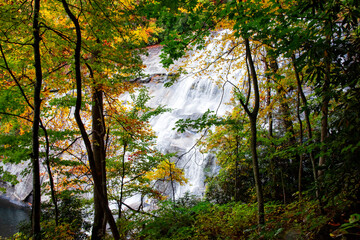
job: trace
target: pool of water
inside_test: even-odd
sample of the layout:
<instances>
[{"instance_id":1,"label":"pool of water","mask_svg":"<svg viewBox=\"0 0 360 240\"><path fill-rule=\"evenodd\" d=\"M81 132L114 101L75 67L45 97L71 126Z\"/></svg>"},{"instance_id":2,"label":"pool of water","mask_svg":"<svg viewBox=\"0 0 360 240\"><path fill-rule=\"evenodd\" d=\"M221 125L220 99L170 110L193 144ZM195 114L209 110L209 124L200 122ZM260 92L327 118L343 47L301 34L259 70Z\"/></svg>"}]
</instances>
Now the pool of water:
<instances>
[{"instance_id":1,"label":"pool of water","mask_svg":"<svg viewBox=\"0 0 360 240\"><path fill-rule=\"evenodd\" d=\"M26 221L30 221L30 209L10 201L8 199L2 198L0 196L0 236L3 237L9 237L16 233L18 230L18 224L23 221L26 220Z\"/></svg>"}]
</instances>

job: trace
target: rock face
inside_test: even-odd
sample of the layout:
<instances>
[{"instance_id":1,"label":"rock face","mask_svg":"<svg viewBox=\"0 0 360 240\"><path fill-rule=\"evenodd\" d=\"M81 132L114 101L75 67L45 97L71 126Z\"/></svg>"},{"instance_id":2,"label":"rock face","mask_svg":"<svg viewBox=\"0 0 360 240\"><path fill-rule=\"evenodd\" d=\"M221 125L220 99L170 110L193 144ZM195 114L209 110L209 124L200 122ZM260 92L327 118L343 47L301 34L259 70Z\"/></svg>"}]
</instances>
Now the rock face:
<instances>
[{"instance_id":1,"label":"rock face","mask_svg":"<svg viewBox=\"0 0 360 240\"><path fill-rule=\"evenodd\" d=\"M5 196L13 200L25 202L31 202L32 184L32 173L23 174L23 173L30 164L30 162L25 162L25 163L17 165L13 165L9 164L3 165L3 169L16 176L17 176L19 183L14 186L10 185L12 184L2 182L1 184L6 190Z\"/></svg>"}]
</instances>

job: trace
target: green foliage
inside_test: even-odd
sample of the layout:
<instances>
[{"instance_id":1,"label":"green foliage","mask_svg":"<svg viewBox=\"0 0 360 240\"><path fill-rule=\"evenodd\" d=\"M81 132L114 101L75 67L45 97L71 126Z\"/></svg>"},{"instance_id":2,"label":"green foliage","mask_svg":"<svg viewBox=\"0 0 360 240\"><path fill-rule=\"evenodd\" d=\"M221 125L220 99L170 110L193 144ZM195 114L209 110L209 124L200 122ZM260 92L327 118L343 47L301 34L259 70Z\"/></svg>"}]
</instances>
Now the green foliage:
<instances>
[{"instance_id":1,"label":"green foliage","mask_svg":"<svg viewBox=\"0 0 360 240\"><path fill-rule=\"evenodd\" d=\"M17 164L22 162L23 161L30 159L30 155L31 151L30 147L31 141L31 133L29 132L22 135L18 134L16 130L14 129L14 133L12 133L4 135L0 135L0 152L4 159L3 160L4 163L15 163Z\"/></svg>"},{"instance_id":2,"label":"green foliage","mask_svg":"<svg viewBox=\"0 0 360 240\"><path fill-rule=\"evenodd\" d=\"M1 180L8 183L13 184L11 185L16 185L19 181L17 179L16 175L13 175L8 172L3 170L3 166L0 166L0 168Z\"/></svg>"},{"instance_id":3,"label":"green foliage","mask_svg":"<svg viewBox=\"0 0 360 240\"><path fill-rule=\"evenodd\" d=\"M0 119L2 124L3 124L7 121L11 121L15 124L16 120L14 122L14 115L21 115L26 108L24 105L21 94L20 93L17 88L13 87L9 88L8 90L5 86L1 86L0 89ZM6 80L6 84L10 84L10 80ZM14 114L12 115L6 115L8 114Z\"/></svg>"},{"instance_id":4,"label":"green foliage","mask_svg":"<svg viewBox=\"0 0 360 240\"><path fill-rule=\"evenodd\" d=\"M301 200L297 200L287 206L276 202L268 202L265 206L265 212L266 224L258 228L256 222L256 204L232 203L219 205L197 200L187 195L174 203L165 201L160 203L158 209L153 211L154 216L145 218L138 226L142 228L137 235L133 235L133 239L240 239L248 240L265 239L285 239L289 238L302 239L318 239L322 237L330 237L330 232L324 232L324 229L333 226L330 223L334 213L334 206L326 208L325 214L321 213L318 203L306 197ZM350 216L349 222L341 225L337 229L331 236L343 234L350 229L352 233L357 233L359 228L359 217L357 213ZM342 211L338 207L336 211Z\"/></svg>"},{"instance_id":5,"label":"green foliage","mask_svg":"<svg viewBox=\"0 0 360 240\"><path fill-rule=\"evenodd\" d=\"M199 43L204 43L204 37L209 35L211 29L213 29L215 25L215 19L210 17L214 12L218 11L218 6L211 1L200 1L196 0L186 1L165 1L161 0L149 5L145 11L148 13L148 18L157 18L157 25L164 30L158 35L159 42L164 46L161 56L164 67L168 67L175 62L174 61L184 56L187 50L190 45L194 46ZM196 47L201 49L201 44ZM167 3L172 2L171 5Z\"/></svg>"},{"instance_id":6,"label":"green foliage","mask_svg":"<svg viewBox=\"0 0 360 240\"><path fill-rule=\"evenodd\" d=\"M326 198L329 200L339 195L339 194L346 199L350 199L354 201L360 197L360 180L359 175L360 171L359 162L360 147L359 143L360 135L360 131L358 127L360 123L360 112L358 108L360 93L358 88L349 88L339 100L339 104L331 116L333 120L330 124L332 132L329 137L327 144L329 157L325 167L326 171L322 179L323 181Z\"/></svg>"},{"instance_id":7,"label":"green foliage","mask_svg":"<svg viewBox=\"0 0 360 240\"><path fill-rule=\"evenodd\" d=\"M230 28L234 34L230 36L232 44L243 41L242 37L251 39L255 45L253 59L263 59L271 65L278 59L276 70L261 72L262 64L258 67L261 91L269 90L270 103L262 103L257 124L259 141L257 145L261 178L267 200L281 200L289 205L268 201L266 205L266 224L258 230L255 223L256 209L254 202L253 176L250 166L249 127L236 100L248 101L247 96L235 90L235 107L230 116L219 118L210 109L197 119L180 119L175 126L179 132L208 129L209 134L202 144L216 156L220 167L219 174L207 178L206 202L187 196L175 202L161 202L153 213L144 215L125 213L117 221L123 238L157 239L316 239L319 235L336 237L359 236L360 162L360 121L359 54L360 38L358 1L346 0L322 1L269 0L237 1L183 0L179 1L161 0L156 1L136 1L137 7L111 1L97 1L79 6L74 0L71 5L81 24L83 36L82 62L91 66L96 76L90 79L84 65L84 83L88 88L99 87L109 98L133 88L125 86L118 91L117 86L139 75L142 67L139 55L145 45L159 42L163 43L162 64L167 67L189 50L203 48L207 37L217 24ZM30 56L32 37L31 30L32 1L18 2L4 4L0 10L1 39L0 78L0 158L3 163L19 163L30 158L30 125L32 110L23 98L31 99L30 92L34 83L33 60ZM156 176L168 180L167 169L164 165L172 166L169 160L174 154L163 155L154 148L155 136L147 123L151 118L169 110L162 106L152 109L145 105L150 99L147 89L140 89L138 95L132 93L133 104L129 110L106 109L111 135L108 140L116 145L108 146L109 198L120 202L136 194L161 199L160 193L150 185ZM73 31L63 13L57 11L59 2L47 2L41 12L43 68L47 71L42 99L49 100L49 89L59 90L59 95L75 87L68 81L74 72L64 69L72 65ZM43 235L44 239L60 239L83 238L87 226L83 225L82 205L65 190L60 203L60 224L56 226L49 210L44 210ZM76 99L70 95L64 95L44 103L43 118L53 118L52 108L72 108ZM64 129L57 131L48 130L53 152L63 150L56 142L75 140L77 132ZM291 111L296 105L288 100L296 97L295 72L300 76L299 84L306 89L307 104L300 100L298 119ZM51 166L58 170L65 167L78 167L81 163L50 156ZM325 140L321 139L320 128L326 129L320 115L325 108L330 110ZM299 171L302 175L302 191L310 196L297 201ZM139 27L147 27L151 24L160 29L145 33L133 34ZM301 128L299 120L305 123L303 113L310 112L310 129ZM1 179L15 184L17 179L0 169ZM330 228L336 214L344 215L345 220L338 221ZM267 128L270 113L274 128L271 134ZM241 59L235 47L227 55ZM321 170L322 174L314 182L312 168L315 172ZM82 108L92 106L89 94ZM325 156L325 165L318 167L318 158ZM288 103L289 114L284 114L281 108ZM313 130L313 138L305 134L309 129ZM323 205L315 201L316 191ZM178 75L164 85L173 84ZM154 170L153 177L146 177L147 173ZM71 179L72 172L62 173ZM311 162L311 155L315 156L314 167ZM282 126L283 121L291 122L288 126ZM27 238L25 232L17 238ZM321 192L314 188L319 183ZM64 66L56 66L60 62L65 62ZM261 83L265 79L273 83ZM21 81L15 83L13 77Z\"/></svg>"},{"instance_id":8,"label":"green foliage","mask_svg":"<svg viewBox=\"0 0 360 240\"><path fill-rule=\"evenodd\" d=\"M192 197L186 196L174 203L168 202L164 202L159 205L159 209L154 211L155 217L144 222L145 226L138 237L142 239L247 239L250 230L255 222L255 206L251 205L237 204L239 205L230 204L221 206L197 200Z\"/></svg>"},{"instance_id":9,"label":"green foliage","mask_svg":"<svg viewBox=\"0 0 360 240\"><path fill-rule=\"evenodd\" d=\"M253 185L252 172L248 163L243 163L238 167L237 174L233 162L229 162L226 164L221 164L222 168L221 168L219 173L215 176L208 176L205 181L206 185L205 195L205 199L211 202L219 204L224 204L236 201L247 202L251 202L253 197L254 192Z\"/></svg>"},{"instance_id":10,"label":"green foliage","mask_svg":"<svg viewBox=\"0 0 360 240\"><path fill-rule=\"evenodd\" d=\"M179 119L175 124L175 128L177 131L182 133L186 131L186 129L190 129L203 130L211 126L217 125L224 124L224 123L223 119L219 118L216 114L211 114L214 112L208 109L200 118L194 119L186 118L188 119Z\"/></svg>"},{"instance_id":11,"label":"green foliage","mask_svg":"<svg viewBox=\"0 0 360 240\"><path fill-rule=\"evenodd\" d=\"M19 164L25 161L30 159L31 153L30 145L31 143L31 133L27 132L19 135L20 130L14 127L10 133L4 134L0 134L0 157L2 164ZM0 176L1 180L9 183L15 185L19 182L16 176L9 173L8 171L4 170L3 166L0 166Z\"/></svg>"},{"instance_id":12,"label":"green foliage","mask_svg":"<svg viewBox=\"0 0 360 240\"><path fill-rule=\"evenodd\" d=\"M166 112L170 112L172 110L168 108L164 108L166 107L161 105L158 106L154 109L151 108L146 106L146 104L151 98L147 89L148 88L142 87L144 88L140 88L138 92L138 97L133 94L131 94L131 98L133 101L135 105L129 115L130 118L137 118L141 121L146 122L150 120L151 118L159 115Z\"/></svg>"},{"instance_id":13,"label":"green foliage","mask_svg":"<svg viewBox=\"0 0 360 240\"><path fill-rule=\"evenodd\" d=\"M79 197L74 196L73 193L68 192L68 193L63 192L58 205L59 209L59 222L57 226L54 218L54 213L51 204L43 204L42 219L41 218L42 234L42 239L79 239L87 239L86 231L89 231L91 225L86 219L89 217L87 213L84 212L84 205ZM14 239L28 239L31 235L31 223L21 223L19 233L15 234Z\"/></svg>"},{"instance_id":14,"label":"green foliage","mask_svg":"<svg viewBox=\"0 0 360 240\"><path fill-rule=\"evenodd\" d=\"M120 231L122 235L131 234L135 219L123 210L124 203L127 199L140 194L142 198L162 199L166 198L163 194L154 187L154 182L160 179L162 181L176 181L181 183L186 180L183 177L183 171L175 167L175 164L169 161L174 155L173 153L167 154L163 154L158 151L155 146L155 135L152 131L148 122L151 118L171 110L160 105L155 108L148 107L146 103L151 99L146 88L142 88L135 94L131 94L132 103L127 111L119 111L111 117L117 121L112 124L112 133L116 148L114 150L112 156L108 156L107 167L108 171L107 176L109 180L108 194L110 199L116 201L119 209L119 217L118 222Z\"/></svg>"},{"instance_id":15,"label":"green foliage","mask_svg":"<svg viewBox=\"0 0 360 240\"><path fill-rule=\"evenodd\" d=\"M65 95L65 96L57 98L54 98L50 100L48 104L51 106L62 107L75 107L76 101L76 97L69 95ZM84 102L83 105L84 107Z\"/></svg>"},{"instance_id":16,"label":"green foliage","mask_svg":"<svg viewBox=\"0 0 360 240\"><path fill-rule=\"evenodd\" d=\"M343 223L340 227L331 233L330 236L334 238L342 237L346 239L349 239L358 237L360 234L360 214L356 213L349 216L348 222Z\"/></svg>"},{"instance_id":17,"label":"green foliage","mask_svg":"<svg viewBox=\"0 0 360 240\"><path fill-rule=\"evenodd\" d=\"M180 67L181 68L177 69L176 73L169 74L167 77L167 81L164 83L164 87L169 87L173 85L179 78L181 74L186 74L186 71L184 70Z\"/></svg>"},{"instance_id":18,"label":"green foliage","mask_svg":"<svg viewBox=\"0 0 360 240\"><path fill-rule=\"evenodd\" d=\"M195 222L194 213L188 206L182 205L175 205L171 202L167 201L160 204L160 208L153 213L157 216L147 221L146 220L144 229L140 232L139 236L144 239L188 239L195 234L193 233L191 226Z\"/></svg>"},{"instance_id":19,"label":"green foliage","mask_svg":"<svg viewBox=\"0 0 360 240\"><path fill-rule=\"evenodd\" d=\"M194 238L196 234L193 226L196 222L196 218L199 213L208 211L212 205L212 204L206 202L202 202L194 196L187 194L186 193L184 197L179 199L175 202L167 201L159 202L159 208L153 211L154 216L144 221L144 226L137 237L140 239L188 239Z\"/></svg>"}]
</instances>

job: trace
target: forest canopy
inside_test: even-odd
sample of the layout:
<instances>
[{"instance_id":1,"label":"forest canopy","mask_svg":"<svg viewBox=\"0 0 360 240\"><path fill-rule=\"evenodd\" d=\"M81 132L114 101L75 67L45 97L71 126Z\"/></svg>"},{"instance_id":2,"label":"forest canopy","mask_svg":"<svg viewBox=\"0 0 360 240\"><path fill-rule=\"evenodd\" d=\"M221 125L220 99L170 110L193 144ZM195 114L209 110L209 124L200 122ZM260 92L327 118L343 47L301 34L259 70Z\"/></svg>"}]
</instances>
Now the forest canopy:
<instances>
[{"instance_id":1,"label":"forest canopy","mask_svg":"<svg viewBox=\"0 0 360 240\"><path fill-rule=\"evenodd\" d=\"M31 226L25 226L13 238L24 239L192 239L355 239L360 235L360 161L360 84L360 55L359 0L309 1L278 0L224 1L202 0L171 1L167 0L80 1L2 0L0 6L0 169L1 181L17 184L19 180L4 168L9 164L24 164L29 166L23 173L33 175ZM160 152L156 144L156 135L149 122L152 118L173 110L161 105L149 107L150 93L139 79L152 78L145 74L143 58L154 44L162 45L161 63L172 75L162 86L169 87L188 78L187 67L197 60L196 76L206 76L217 84L223 92L225 85L231 85L231 111L222 116L210 109L200 117L179 119L174 127L179 132L197 132L203 135L196 144L204 154L215 156L219 171L206 175L204 198L188 195L175 199L174 184L183 185L188 182L183 169L176 165L177 152ZM140 196L141 204L135 208L125 202L134 196ZM171 187L173 194L161 191L158 186L159 181ZM156 203L156 210L148 211L145 206L148 200ZM184 64L179 68L171 69L177 60ZM127 94L132 101L124 102L120 97Z\"/></svg>"}]
</instances>

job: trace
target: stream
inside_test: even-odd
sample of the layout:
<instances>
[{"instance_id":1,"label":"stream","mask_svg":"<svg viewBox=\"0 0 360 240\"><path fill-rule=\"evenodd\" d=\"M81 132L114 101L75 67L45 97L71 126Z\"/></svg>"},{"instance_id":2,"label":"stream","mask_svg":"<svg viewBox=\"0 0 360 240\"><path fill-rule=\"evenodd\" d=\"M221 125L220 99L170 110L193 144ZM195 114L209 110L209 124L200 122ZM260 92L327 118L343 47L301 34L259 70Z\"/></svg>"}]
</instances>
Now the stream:
<instances>
[{"instance_id":1,"label":"stream","mask_svg":"<svg viewBox=\"0 0 360 240\"><path fill-rule=\"evenodd\" d=\"M16 233L18 230L18 224L23 221L25 220L29 221L30 215L30 209L15 203L7 199L0 197L0 237L9 237Z\"/></svg>"}]
</instances>

